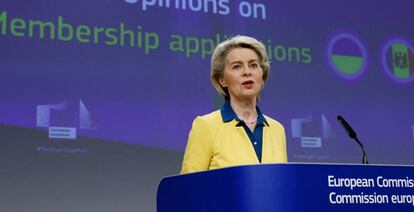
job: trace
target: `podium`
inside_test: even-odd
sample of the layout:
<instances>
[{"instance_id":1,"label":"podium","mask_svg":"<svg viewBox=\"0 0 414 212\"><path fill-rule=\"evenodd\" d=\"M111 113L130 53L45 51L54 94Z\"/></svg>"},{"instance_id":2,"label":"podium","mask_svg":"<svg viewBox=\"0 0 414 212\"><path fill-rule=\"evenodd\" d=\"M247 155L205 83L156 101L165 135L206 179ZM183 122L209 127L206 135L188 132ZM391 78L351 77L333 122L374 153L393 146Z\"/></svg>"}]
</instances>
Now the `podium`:
<instances>
[{"instance_id":1,"label":"podium","mask_svg":"<svg viewBox=\"0 0 414 212\"><path fill-rule=\"evenodd\" d=\"M414 166L360 165L317 164L269 164L265 165L250 165L233 167L168 177L161 180L157 193L157 212L173 211L208 212L230 211L245 212L268 212L331 211L396 211L400 212L407 211L414 212Z\"/></svg>"}]
</instances>

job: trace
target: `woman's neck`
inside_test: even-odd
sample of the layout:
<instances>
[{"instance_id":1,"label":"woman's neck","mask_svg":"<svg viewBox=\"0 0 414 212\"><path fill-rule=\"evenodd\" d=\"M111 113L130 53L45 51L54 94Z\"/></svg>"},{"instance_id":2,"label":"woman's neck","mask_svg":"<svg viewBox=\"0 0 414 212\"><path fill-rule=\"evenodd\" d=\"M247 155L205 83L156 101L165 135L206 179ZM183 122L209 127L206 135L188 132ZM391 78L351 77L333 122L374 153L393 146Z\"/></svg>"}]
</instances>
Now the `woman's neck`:
<instances>
[{"instance_id":1,"label":"woman's neck","mask_svg":"<svg viewBox=\"0 0 414 212\"><path fill-rule=\"evenodd\" d=\"M245 101L240 101L235 99L231 99L230 102L232 108L236 114L239 118L246 122L252 122L257 120L257 115L256 104L256 100L252 101L253 100Z\"/></svg>"}]
</instances>

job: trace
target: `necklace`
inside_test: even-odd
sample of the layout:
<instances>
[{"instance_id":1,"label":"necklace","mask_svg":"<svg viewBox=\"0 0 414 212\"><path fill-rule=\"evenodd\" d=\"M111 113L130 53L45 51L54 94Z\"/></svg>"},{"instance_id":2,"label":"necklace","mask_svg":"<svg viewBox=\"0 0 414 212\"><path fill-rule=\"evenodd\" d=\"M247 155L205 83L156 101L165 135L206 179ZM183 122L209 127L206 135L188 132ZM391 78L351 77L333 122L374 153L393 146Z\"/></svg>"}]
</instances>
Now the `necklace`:
<instances>
[{"instance_id":1,"label":"necklace","mask_svg":"<svg viewBox=\"0 0 414 212\"><path fill-rule=\"evenodd\" d=\"M256 115L256 119L254 121L248 122L242 119L239 119L245 123L251 125L249 124L253 124L257 122L258 117Z\"/></svg>"},{"instance_id":2,"label":"necklace","mask_svg":"<svg viewBox=\"0 0 414 212\"><path fill-rule=\"evenodd\" d=\"M256 120L255 120L251 122L245 122L244 120L245 123L251 125L249 124L253 124L256 123L257 119L256 117Z\"/></svg>"}]
</instances>

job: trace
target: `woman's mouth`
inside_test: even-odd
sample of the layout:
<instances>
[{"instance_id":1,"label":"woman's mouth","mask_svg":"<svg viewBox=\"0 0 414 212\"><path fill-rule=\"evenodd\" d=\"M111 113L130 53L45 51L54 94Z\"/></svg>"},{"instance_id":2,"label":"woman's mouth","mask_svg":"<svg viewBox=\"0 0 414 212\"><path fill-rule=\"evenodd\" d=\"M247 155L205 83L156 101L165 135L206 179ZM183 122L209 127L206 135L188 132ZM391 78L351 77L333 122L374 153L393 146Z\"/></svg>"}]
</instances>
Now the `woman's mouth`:
<instances>
[{"instance_id":1,"label":"woman's mouth","mask_svg":"<svg viewBox=\"0 0 414 212\"><path fill-rule=\"evenodd\" d=\"M252 80L246 80L248 81L245 81L241 84L246 88L252 88L254 83Z\"/></svg>"}]
</instances>

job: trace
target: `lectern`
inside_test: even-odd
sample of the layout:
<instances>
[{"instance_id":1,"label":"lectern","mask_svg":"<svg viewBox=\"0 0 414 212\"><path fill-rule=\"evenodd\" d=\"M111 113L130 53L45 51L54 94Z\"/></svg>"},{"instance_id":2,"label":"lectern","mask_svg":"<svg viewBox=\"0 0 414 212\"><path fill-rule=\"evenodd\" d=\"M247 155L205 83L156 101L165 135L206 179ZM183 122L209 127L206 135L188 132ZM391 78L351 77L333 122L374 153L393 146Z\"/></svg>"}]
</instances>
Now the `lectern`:
<instances>
[{"instance_id":1,"label":"lectern","mask_svg":"<svg viewBox=\"0 0 414 212\"><path fill-rule=\"evenodd\" d=\"M358 165L324 164L268 164L266 165L253 165L241 166L167 177L161 180L157 194L157 212L177 211L184 212L217 212L221 211L254 212L263 212L336 211L399 211L414 211L414 166Z\"/></svg>"}]
</instances>

